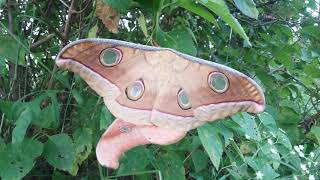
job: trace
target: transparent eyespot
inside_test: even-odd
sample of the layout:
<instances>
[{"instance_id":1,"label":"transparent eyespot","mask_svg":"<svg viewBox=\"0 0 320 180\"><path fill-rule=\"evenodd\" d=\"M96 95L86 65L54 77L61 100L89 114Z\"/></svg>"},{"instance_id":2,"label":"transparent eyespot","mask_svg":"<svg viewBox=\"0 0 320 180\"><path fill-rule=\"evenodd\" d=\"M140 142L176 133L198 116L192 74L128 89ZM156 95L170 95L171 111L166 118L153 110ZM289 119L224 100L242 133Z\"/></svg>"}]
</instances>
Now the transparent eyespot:
<instances>
[{"instance_id":1,"label":"transparent eyespot","mask_svg":"<svg viewBox=\"0 0 320 180\"><path fill-rule=\"evenodd\" d=\"M190 101L186 93L183 89L180 89L177 95L177 98L179 106L184 110L190 109L192 106Z\"/></svg>"},{"instance_id":2,"label":"transparent eyespot","mask_svg":"<svg viewBox=\"0 0 320 180\"><path fill-rule=\"evenodd\" d=\"M227 77L222 73L218 72L212 72L211 74L210 72L208 79L208 83L211 89L218 93L223 93L228 89L229 85L229 81Z\"/></svg>"},{"instance_id":3,"label":"transparent eyespot","mask_svg":"<svg viewBox=\"0 0 320 180\"><path fill-rule=\"evenodd\" d=\"M103 50L100 55L100 61L102 65L109 67L114 66L120 63L120 62L122 58L122 53L119 49L113 48L108 48L104 50Z\"/></svg>"},{"instance_id":4,"label":"transparent eyespot","mask_svg":"<svg viewBox=\"0 0 320 180\"><path fill-rule=\"evenodd\" d=\"M136 81L128 87L127 86L126 93L126 94L128 98L129 99L133 101L136 101L141 98L144 92L144 84L141 80L137 80L139 81Z\"/></svg>"}]
</instances>

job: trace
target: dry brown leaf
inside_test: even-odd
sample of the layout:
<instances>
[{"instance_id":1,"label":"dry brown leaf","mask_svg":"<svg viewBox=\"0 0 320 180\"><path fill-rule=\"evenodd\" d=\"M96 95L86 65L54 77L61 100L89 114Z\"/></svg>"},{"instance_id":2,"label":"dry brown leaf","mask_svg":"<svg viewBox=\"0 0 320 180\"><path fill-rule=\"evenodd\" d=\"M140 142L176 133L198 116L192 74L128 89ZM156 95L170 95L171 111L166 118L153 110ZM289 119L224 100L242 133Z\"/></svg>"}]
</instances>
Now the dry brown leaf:
<instances>
[{"instance_id":1,"label":"dry brown leaf","mask_svg":"<svg viewBox=\"0 0 320 180\"><path fill-rule=\"evenodd\" d=\"M101 0L97 0L96 8L96 12L97 16L101 19L107 29L113 33L118 33L118 23L119 25L120 16L118 12L110 6L106 4Z\"/></svg>"}]
</instances>

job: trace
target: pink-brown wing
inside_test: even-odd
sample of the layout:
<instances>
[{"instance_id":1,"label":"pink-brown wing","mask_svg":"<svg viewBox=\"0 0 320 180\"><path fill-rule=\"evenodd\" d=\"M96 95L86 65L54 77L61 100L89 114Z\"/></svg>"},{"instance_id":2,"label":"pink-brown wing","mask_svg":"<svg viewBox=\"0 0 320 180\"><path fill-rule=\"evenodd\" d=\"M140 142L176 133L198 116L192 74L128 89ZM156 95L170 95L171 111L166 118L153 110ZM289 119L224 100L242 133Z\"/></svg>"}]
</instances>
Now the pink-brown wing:
<instances>
[{"instance_id":1,"label":"pink-brown wing","mask_svg":"<svg viewBox=\"0 0 320 180\"><path fill-rule=\"evenodd\" d=\"M104 98L104 102L110 110L116 117L135 124L148 125L153 125L185 131L195 128L204 123L225 117L241 111L256 113L263 111L265 105L265 101L263 93L260 87L251 79L245 75L228 67L189 56L180 53L170 49L150 47L136 44L113 40L107 40L89 39L75 42L64 48L57 58L56 62L58 66L65 68L80 74L84 79L98 94ZM119 63L113 66L104 66L101 62L101 54L107 49L116 49L116 51L121 53L121 59ZM223 92L214 90L210 85L209 80L212 74L222 74L227 84L226 88ZM186 106L182 103L188 102Z\"/></svg>"}]
</instances>

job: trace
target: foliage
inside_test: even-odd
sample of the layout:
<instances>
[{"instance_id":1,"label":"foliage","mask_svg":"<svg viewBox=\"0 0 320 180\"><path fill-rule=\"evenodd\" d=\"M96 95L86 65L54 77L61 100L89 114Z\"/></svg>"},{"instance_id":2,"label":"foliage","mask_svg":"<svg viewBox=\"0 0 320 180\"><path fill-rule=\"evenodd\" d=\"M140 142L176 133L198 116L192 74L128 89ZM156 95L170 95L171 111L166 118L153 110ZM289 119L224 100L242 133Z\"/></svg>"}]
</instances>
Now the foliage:
<instances>
[{"instance_id":1,"label":"foliage","mask_svg":"<svg viewBox=\"0 0 320 180\"><path fill-rule=\"evenodd\" d=\"M0 101L0 179L65 179L72 178L81 179L116 178L131 179L198 179L318 179L320 175L320 57L319 0L196 0L120 0L101 0L113 9L115 14L121 13L120 22L113 35L103 24L96 14L96 1L85 0L45 1L34 0L8 1L0 0ZM240 113L229 118L204 125L190 132L179 143L167 146L142 146L131 150L122 157L120 169L113 171L99 166L94 151L99 138L114 118L104 105L102 101L77 75L57 69L54 65L54 58L62 47L73 40L88 37L111 38L144 44L155 44L176 49L185 53L230 66L246 74L254 79L263 87L267 102L267 110L259 115ZM112 17L107 23L114 24Z\"/></svg>"}]
</instances>

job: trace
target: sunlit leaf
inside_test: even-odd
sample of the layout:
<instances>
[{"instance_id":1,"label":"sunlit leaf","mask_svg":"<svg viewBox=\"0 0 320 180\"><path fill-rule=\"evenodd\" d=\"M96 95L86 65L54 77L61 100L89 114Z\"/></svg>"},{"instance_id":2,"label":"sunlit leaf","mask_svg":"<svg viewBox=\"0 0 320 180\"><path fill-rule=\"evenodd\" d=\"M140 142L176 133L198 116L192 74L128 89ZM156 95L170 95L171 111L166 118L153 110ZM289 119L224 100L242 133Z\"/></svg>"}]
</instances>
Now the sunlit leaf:
<instances>
[{"instance_id":1,"label":"sunlit leaf","mask_svg":"<svg viewBox=\"0 0 320 180\"><path fill-rule=\"evenodd\" d=\"M207 7L209 9L216 14L232 28L235 32L239 33L239 34L243 39L248 40L250 40L249 39L244 30L238 21L238 20L233 17L230 13L229 9L223 0L200 0L200 3ZM249 41L248 42L249 44Z\"/></svg>"},{"instance_id":2,"label":"sunlit leaf","mask_svg":"<svg viewBox=\"0 0 320 180\"><path fill-rule=\"evenodd\" d=\"M43 146L39 141L28 139L24 139L21 143L9 144L8 144L6 148L5 148L1 150L0 148L0 177L2 177L2 179L7 180L19 179L23 177L33 168L34 164L34 159L42 154Z\"/></svg>"},{"instance_id":3,"label":"sunlit leaf","mask_svg":"<svg viewBox=\"0 0 320 180\"><path fill-rule=\"evenodd\" d=\"M13 38L8 35L2 34L0 34L0 42L6 42L4 43L0 43L0 58L2 58L6 59L11 62L14 63L22 65L26 64L25 63L25 51Z\"/></svg>"},{"instance_id":4,"label":"sunlit leaf","mask_svg":"<svg viewBox=\"0 0 320 180\"><path fill-rule=\"evenodd\" d=\"M76 151L73 143L71 139L68 135L64 134L59 134L51 136L50 136L44 147L44 155L49 164L58 169L67 171L71 169L76 158Z\"/></svg>"},{"instance_id":5,"label":"sunlit leaf","mask_svg":"<svg viewBox=\"0 0 320 180\"><path fill-rule=\"evenodd\" d=\"M187 10L192 12L200 16L206 20L212 23L217 27L219 27L218 23L217 22L215 17L206 9L200 5L191 0L178 0L177 2L180 7L187 9Z\"/></svg>"},{"instance_id":6,"label":"sunlit leaf","mask_svg":"<svg viewBox=\"0 0 320 180\"><path fill-rule=\"evenodd\" d=\"M259 12L258 11L256 8L256 6L253 0L233 0L238 9L244 14L252 18L257 19L258 17Z\"/></svg>"},{"instance_id":7,"label":"sunlit leaf","mask_svg":"<svg viewBox=\"0 0 320 180\"><path fill-rule=\"evenodd\" d=\"M236 122L241 128L241 130L247 138L260 141L259 140L261 139L261 136L257 128L257 125L253 117L246 113L240 113L242 114L237 114L233 116L232 115L232 120Z\"/></svg>"},{"instance_id":8,"label":"sunlit leaf","mask_svg":"<svg viewBox=\"0 0 320 180\"><path fill-rule=\"evenodd\" d=\"M216 130L217 130L215 127L209 124L205 124L197 129L199 137L202 143L204 148L208 154L210 158L211 161L216 169L219 169L219 167L223 150L223 145L220 137Z\"/></svg>"},{"instance_id":9,"label":"sunlit leaf","mask_svg":"<svg viewBox=\"0 0 320 180\"><path fill-rule=\"evenodd\" d=\"M23 140L26 133L27 129L29 126L33 118L32 113L32 109L30 108L26 108L20 115L19 119L15 122L16 127L14 129L12 133L12 143L21 143Z\"/></svg>"}]
</instances>

